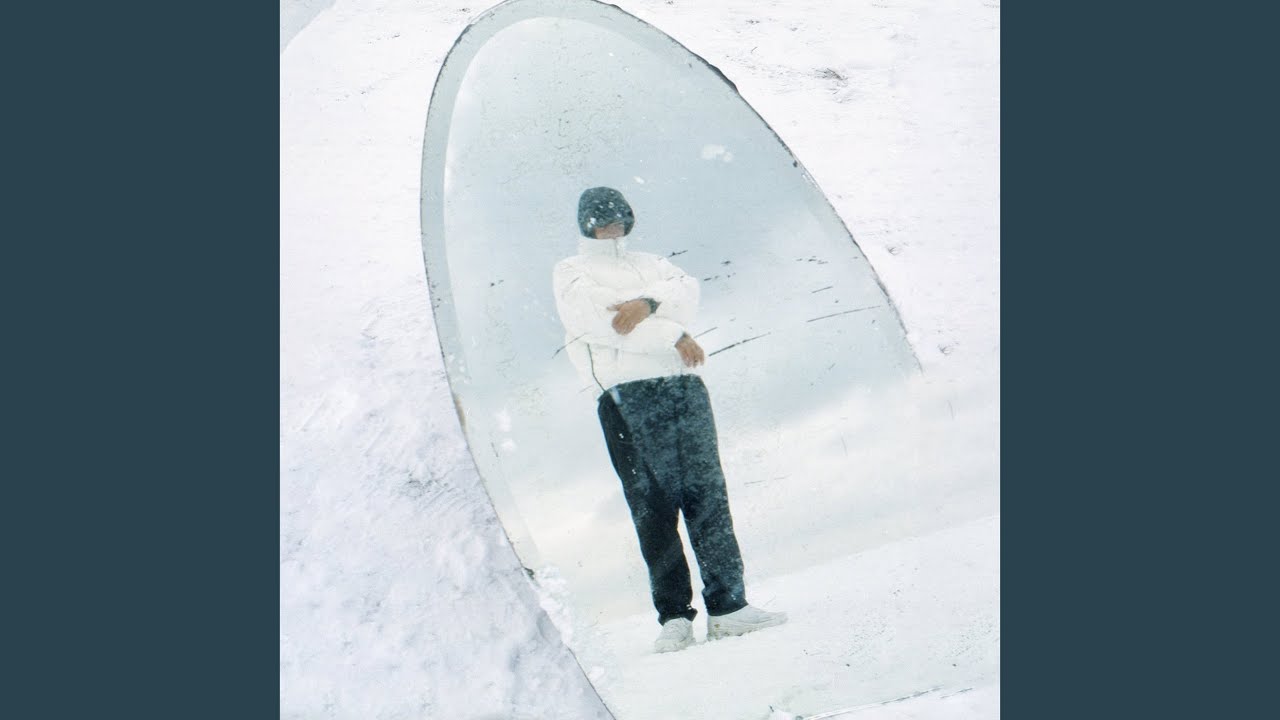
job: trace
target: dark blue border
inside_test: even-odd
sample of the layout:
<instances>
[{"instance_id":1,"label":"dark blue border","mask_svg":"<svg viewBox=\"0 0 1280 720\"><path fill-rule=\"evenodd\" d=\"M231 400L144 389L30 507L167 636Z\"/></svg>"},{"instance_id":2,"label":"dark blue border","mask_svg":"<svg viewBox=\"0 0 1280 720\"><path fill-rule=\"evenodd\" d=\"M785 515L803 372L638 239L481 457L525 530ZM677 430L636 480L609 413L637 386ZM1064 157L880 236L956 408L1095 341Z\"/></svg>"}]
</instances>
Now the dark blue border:
<instances>
[{"instance_id":1,"label":"dark blue border","mask_svg":"<svg viewBox=\"0 0 1280 720\"><path fill-rule=\"evenodd\" d=\"M241 718L278 716L278 346L279 340L278 7L272 3L246 2L205 4L95 4L18 10L5 21L20 78L5 99L10 145L6 271L10 298L4 343L11 365L5 513L11 566L3 584L9 604L5 654L19 671L8 679L13 717L87 717Z\"/></svg>"},{"instance_id":2,"label":"dark blue border","mask_svg":"<svg viewBox=\"0 0 1280 720\"><path fill-rule=\"evenodd\" d=\"M1270 514L1276 420L1264 389L1275 387L1270 338L1274 311L1274 220L1274 165L1260 156L1275 123L1260 107L1269 87L1270 24L1226 6L1114 3L1105 5L1008 5L1002 17L1002 713L1012 718L1190 718L1263 716L1274 710L1256 696L1266 683L1268 609L1262 568L1274 565Z\"/></svg>"}]
</instances>

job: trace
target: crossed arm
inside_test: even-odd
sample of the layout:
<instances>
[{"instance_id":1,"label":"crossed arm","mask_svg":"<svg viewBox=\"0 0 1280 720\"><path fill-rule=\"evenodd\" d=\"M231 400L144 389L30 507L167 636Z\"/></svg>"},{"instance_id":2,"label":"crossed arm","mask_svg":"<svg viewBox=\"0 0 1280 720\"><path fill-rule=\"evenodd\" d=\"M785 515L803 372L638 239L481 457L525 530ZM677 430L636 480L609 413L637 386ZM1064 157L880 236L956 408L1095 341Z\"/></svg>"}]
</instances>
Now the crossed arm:
<instances>
[{"instance_id":1,"label":"crossed arm","mask_svg":"<svg viewBox=\"0 0 1280 720\"><path fill-rule=\"evenodd\" d=\"M620 298L615 290L598 285L571 264L563 262L556 266L553 280L559 313L569 332L591 343L600 344L631 352L656 353L674 346L687 366L692 367L705 363L705 352L685 331L685 325L691 321L698 302L698 283L665 259L660 259L663 279L646 287L639 298Z\"/></svg>"},{"instance_id":2,"label":"crossed arm","mask_svg":"<svg viewBox=\"0 0 1280 720\"><path fill-rule=\"evenodd\" d=\"M651 298L644 297L609 306L607 310L618 311L612 322L613 329L621 335L625 336L632 332L641 322L649 318L653 312ZM705 363L705 352L687 332L683 332L674 344L686 366L693 367Z\"/></svg>"}]
</instances>

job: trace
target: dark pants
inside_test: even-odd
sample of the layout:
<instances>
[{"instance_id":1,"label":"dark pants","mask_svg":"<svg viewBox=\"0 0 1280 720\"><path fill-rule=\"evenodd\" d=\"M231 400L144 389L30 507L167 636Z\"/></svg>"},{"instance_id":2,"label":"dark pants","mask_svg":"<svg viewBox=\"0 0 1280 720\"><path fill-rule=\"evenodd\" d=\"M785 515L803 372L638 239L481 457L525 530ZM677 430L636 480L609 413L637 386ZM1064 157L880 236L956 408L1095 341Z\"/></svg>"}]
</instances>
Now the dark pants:
<instances>
[{"instance_id":1,"label":"dark pants","mask_svg":"<svg viewBox=\"0 0 1280 720\"><path fill-rule=\"evenodd\" d=\"M703 596L708 613L713 616L731 613L746 606L742 560L734 532L718 450L716 430L706 386L696 374L621 383L600 396L598 412L612 462L620 478L638 536L641 551L648 567L653 600L660 624L677 617L694 618L690 575L678 529L678 513L683 512L704 585Z\"/></svg>"}]
</instances>

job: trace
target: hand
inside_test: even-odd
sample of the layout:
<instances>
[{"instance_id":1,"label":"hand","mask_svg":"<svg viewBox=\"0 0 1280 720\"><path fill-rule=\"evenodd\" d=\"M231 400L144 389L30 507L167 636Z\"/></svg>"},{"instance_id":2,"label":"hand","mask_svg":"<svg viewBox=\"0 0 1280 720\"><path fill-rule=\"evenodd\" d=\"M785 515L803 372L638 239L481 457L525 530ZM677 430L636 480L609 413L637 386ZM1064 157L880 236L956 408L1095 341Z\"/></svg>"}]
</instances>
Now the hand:
<instances>
[{"instance_id":1,"label":"hand","mask_svg":"<svg viewBox=\"0 0 1280 720\"><path fill-rule=\"evenodd\" d=\"M611 305L606 309L617 312L612 322L612 326L618 334L627 335L642 321L650 316L650 305L643 299L637 299Z\"/></svg>"},{"instance_id":2,"label":"hand","mask_svg":"<svg viewBox=\"0 0 1280 720\"><path fill-rule=\"evenodd\" d=\"M706 357L704 351L691 336L684 334L677 342L675 346L686 366L693 367L704 363Z\"/></svg>"}]
</instances>

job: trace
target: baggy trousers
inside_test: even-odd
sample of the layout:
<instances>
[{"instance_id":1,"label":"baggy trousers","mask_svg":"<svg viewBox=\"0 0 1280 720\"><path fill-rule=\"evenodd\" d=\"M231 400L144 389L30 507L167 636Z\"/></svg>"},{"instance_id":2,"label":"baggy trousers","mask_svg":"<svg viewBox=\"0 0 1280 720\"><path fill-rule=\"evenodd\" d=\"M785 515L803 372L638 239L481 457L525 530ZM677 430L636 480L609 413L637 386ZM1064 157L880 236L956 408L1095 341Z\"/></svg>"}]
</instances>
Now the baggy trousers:
<instances>
[{"instance_id":1,"label":"baggy trousers","mask_svg":"<svg viewBox=\"0 0 1280 720\"><path fill-rule=\"evenodd\" d=\"M712 411L706 387L698 375L681 375L618 384L599 397L598 412L611 460L621 482L648 569L653 599L660 624L677 617L693 619L691 578L678 529L678 515L682 512L699 567L706 610L712 616L727 614L746 606L742 561L732 522Z\"/></svg>"}]
</instances>

